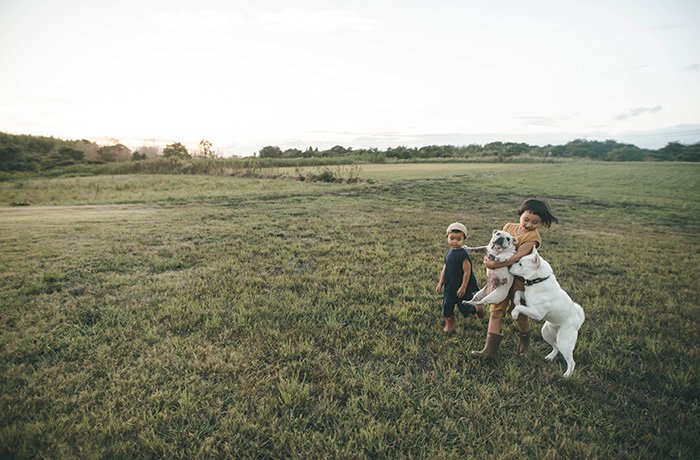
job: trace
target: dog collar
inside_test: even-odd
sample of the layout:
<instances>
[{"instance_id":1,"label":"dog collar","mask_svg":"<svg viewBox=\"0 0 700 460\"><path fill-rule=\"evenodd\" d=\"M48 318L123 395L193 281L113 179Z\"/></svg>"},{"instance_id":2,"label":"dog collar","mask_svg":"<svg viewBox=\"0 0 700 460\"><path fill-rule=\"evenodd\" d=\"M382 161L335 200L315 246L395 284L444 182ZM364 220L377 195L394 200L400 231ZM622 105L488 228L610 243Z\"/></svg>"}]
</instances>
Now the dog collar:
<instances>
[{"instance_id":1,"label":"dog collar","mask_svg":"<svg viewBox=\"0 0 700 460\"><path fill-rule=\"evenodd\" d=\"M548 276L544 278L539 278L531 280L524 280L524 285L527 286L532 286L532 285L540 283L548 279L550 277Z\"/></svg>"}]
</instances>

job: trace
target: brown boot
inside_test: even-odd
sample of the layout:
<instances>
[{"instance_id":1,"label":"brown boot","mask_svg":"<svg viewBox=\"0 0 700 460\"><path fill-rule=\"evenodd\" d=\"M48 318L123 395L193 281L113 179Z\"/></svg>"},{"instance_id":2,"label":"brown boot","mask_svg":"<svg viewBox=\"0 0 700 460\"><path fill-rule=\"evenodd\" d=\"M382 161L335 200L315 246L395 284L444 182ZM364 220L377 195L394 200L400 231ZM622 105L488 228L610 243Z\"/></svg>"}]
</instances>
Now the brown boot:
<instances>
[{"instance_id":1,"label":"brown boot","mask_svg":"<svg viewBox=\"0 0 700 460\"><path fill-rule=\"evenodd\" d=\"M486 343L484 349L480 351L471 351L471 356L478 358L490 358L496 355L504 335L497 333L487 333Z\"/></svg>"},{"instance_id":2,"label":"brown boot","mask_svg":"<svg viewBox=\"0 0 700 460\"><path fill-rule=\"evenodd\" d=\"M529 349L530 339L530 331L526 332L520 332L519 335L520 340L519 347L519 353L522 355L526 355Z\"/></svg>"}]
</instances>

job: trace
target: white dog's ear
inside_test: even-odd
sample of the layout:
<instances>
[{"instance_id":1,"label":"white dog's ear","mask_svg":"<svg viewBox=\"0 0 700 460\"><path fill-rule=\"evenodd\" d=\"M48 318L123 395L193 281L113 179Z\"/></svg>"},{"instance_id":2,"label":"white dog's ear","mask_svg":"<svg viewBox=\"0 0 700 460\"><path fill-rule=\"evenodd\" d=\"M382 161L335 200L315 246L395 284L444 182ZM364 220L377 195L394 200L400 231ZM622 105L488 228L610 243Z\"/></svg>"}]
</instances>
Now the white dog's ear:
<instances>
[{"instance_id":1,"label":"white dog's ear","mask_svg":"<svg viewBox=\"0 0 700 460\"><path fill-rule=\"evenodd\" d=\"M499 231L500 230L494 229L492 233L493 234L497 234L495 233Z\"/></svg>"},{"instance_id":2,"label":"white dog's ear","mask_svg":"<svg viewBox=\"0 0 700 460\"><path fill-rule=\"evenodd\" d=\"M540 262L540 260L538 252L536 248L537 247L533 247L532 254L536 255L535 256L533 260L536 265L539 266Z\"/></svg>"}]
</instances>

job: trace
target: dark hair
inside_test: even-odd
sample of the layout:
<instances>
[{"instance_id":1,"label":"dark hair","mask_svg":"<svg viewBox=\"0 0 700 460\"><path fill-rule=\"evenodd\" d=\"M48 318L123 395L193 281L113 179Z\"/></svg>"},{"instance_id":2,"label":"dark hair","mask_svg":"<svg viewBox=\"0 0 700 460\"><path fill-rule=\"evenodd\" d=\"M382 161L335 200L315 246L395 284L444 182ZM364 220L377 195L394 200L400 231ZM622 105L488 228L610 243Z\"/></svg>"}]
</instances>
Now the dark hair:
<instances>
[{"instance_id":1,"label":"dark hair","mask_svg":"<svg viewBox=\"0 0 700 460\"><path fill-rule=\"evenodd\" d=\"M552 223L558 223L558 219L552 215L552 214L547 203L543 201L535 199L527 199L520 207L518 211L518 216L522 215L525 211L529 211L534 214L540 217L543 225L546 227L550 227Z\"/></svg>"}]
</instances>

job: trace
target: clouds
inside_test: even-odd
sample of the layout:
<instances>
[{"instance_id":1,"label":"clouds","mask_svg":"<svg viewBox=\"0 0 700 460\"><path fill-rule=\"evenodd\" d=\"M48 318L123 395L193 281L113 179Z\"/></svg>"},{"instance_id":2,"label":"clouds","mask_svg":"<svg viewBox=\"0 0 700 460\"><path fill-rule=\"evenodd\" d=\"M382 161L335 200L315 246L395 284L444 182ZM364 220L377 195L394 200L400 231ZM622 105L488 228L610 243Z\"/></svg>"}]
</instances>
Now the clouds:
<instances>
[{"instance_id":1,"label":"clouds","mask_svg":"<svg viewBox=\"0 0 700 460\"><path fill-rule=\"evenodd\" d=\"M615 117L616 120L624 121L634 117L637 117L646 113L650 113L653 114L658 112L662 109L661 105L657 105L651 108L643 107L638 107L630 110L630 111L620 114Z\"/></svg>"},{"instance_id":2,"label":"clouds","mask_svg":"<svg viewBox=\"0 0 700 460\"><path fill-rule=\"evenodd\" d=\"M197 10L199 11L183 10L161 11L153 13L152 18L153 23L161 29L182 32L192 31L196 32L213 29L230 27L240 20L242 15L233 12L210 9Z\"/></svg>"},{"instance_id":3,"label":"clouds","mask_svg":"<svg viewBox=\"0 0 700 460\"><path fill-rule=\"evenodd\" d=\"M287 29L310 32L325 33L339 30L362 31L368 31L373 29L379 24L377 20L363 16L352 10L334 9L320 9L298 8L264 9L252 7L240 10L203 9L197 10L175 10L159 11L153 14L153 21L159 28L181 32L189 31L200 32L206 30L234 28L238 27L249 28L261 27L270 30L282 30Z\"/></svg>"}]
</instances>

